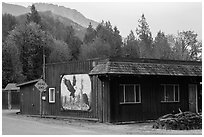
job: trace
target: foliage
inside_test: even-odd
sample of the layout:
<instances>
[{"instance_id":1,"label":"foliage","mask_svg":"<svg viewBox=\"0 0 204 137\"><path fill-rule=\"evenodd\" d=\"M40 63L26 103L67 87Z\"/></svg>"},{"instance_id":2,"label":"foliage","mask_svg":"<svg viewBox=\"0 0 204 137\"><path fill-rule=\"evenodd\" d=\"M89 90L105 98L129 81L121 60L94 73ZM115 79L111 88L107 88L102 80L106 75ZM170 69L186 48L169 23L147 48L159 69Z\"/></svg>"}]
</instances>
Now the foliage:
<instances>
[{"instance_id":1,"label":"foliage","mask_svg":"<svg viewBox=\"0 0 204 137\"><path fill-rule=\"evenodd\" d=\"M66 37L66 29L65 25L58 20L56 20L53 18L42 14L41 17L42 15L42 24L41 22L42 29L50 33L54 38L58 40L62 40L65 41Z\"/></svg>"},{"instance_id":2,"label":"foliage","mask_svg":"<svg viewBox=\"0 0 204 137\"><path fill-rule=\"evenodd\" d=\"M17 23L16 18L10 14L3 14L2 17L2 41L4 42L9 33L9 31L13 30L15 27Z\"/></svg>"},{"instance_id":3,"label":"foliage","mask_svg":"<svg viewBox=\"0 0 204 137\"><path fill-rule=\"evenodd\" d=\"M109 51L109 56L120 56L122 43L122 39L119 33L120 33L118 29L117 30L117 26L116 28L115 26L113 30L111 23L109 21L104 23L104 21L103 21L97 26L96 31L96 33L97 37L101 39L104 43L106 43L110 45L110 50L112 51Z\"/></svg>"},{"instance_id":4,"label":"foliage","mask_svg":"<svg viewBox=\"0 0 204 137\"><path fill-rule=\"evenodd\" d=\"M101 38L95 38L93 42L91 43L82 45L81 52L81 58L84 59L99 58L107 57L110 56L110 46L109 44L104 42Z\"/></svg>"},{"instance_id":5,"label":"foliage","mask_svg":"<svg viewBox=\"0 0 204 137\"><path fill-rule=\"evenodd\" d=\"M13 73L13 68L11 56L8 50L8 48L7 50L4 42L2 45L2 85L4 88L7 84L8 83L15 81L13 77L12 76L14 72Z\"/></svg>"},{"instance_id":6,"label":"foliage","mask_svg":"<svg viewBox=\"0 0 204 137\"><path fill-rule=\"evenodd\" d=\"M111 24L109 21L107 22L102 21L97 27L96 30L92 30L94 29L89 25L88 29L87 27L87 32L85 35L85 41L82 47L81 52L82 52L81 55L83 58L93 58L106 57L115 56L113 57L120 56L121 56L122 49L121 51L122 43L122 38L120 35L120 33L116 26L113 29Z\"/></svg>"},{"instance_id":7,"label":"foliage","mask_svg":"<svg viewBox=\"0 0 204 137\"><path fill-rule=\"evenodd\" d=\"M49 57L48 61L49 63L64 62L71 60L70 50L66 43L63 41L54 39L53 41L54 43L52 44L54 44Z\"/></svg>"},{"instance_id":8,"label":"foliage","mask_svg":"<svg viewBox=\"0 0 204 137\"><path fill-rule=\"evenodd\" d=\"M124 57L135 58L139 58L140 56L139 46L139 42L136 38L132 30L131 31L130 33L125 40L124 45L124 47L122 49L122 56Z\"/></svg>"},{"instance_id":9,"label":"foliage","mask_svg":"<svg viewBox=\"0 0 204 137\"><path fill-rule=\"evenodd\" d=\"M66 27L66 37L65 41L67 44L70 51L71 59L69 60L77 60L79 59L80 51L82 43L82 42L79 38L75 36L75 33L73 27L68 27L70 26Z\"/></svg>"},{"instance_id":10,"label":"foliage","mask_svg":"<svg viewBox=\"0 0 204 137\"><path fill-rule=\"evenodd\" d=\"M176 50L179 54L180 55L179 59L186 60L198 60L202 59L200 57L201 53L202 43L200 42L198 42L197 38L197 34L193 31L183 31L178 33L177 43Z\"/></svg>"},{"instance_id":11,"label":"foliage","mask_svg":"<svg viewBox=\"0 0 204 137\"><path fill-rule=\"evenodd\" d=\"M139 22L138 27L136 30L136 32L139 37L141 41L145 41L146 43L150 43L151 45L152 39L152 35L148 24L144 15L145 14L142 14L141 19L138 20L138 24Z\"/></svg>"},{"instance_id":12,"label":"foliage","mask_svg":"<svg viewBox=\"0 0 204 137\"><path fill-rule=\"evenodd\" d=\"M73 26L75 32L75 36L79 37L81 41L82 40L83 40L85 33L86 29L82 27L69 19L65 18L60 17L62 16L55 15L50 11L46 11L44 12L39 12L40 18L41 16L41 21L39 25L40 25L42 30L49 32L54 38L58 40L62 40L65 41L66 37L66 26ZM19 15L21 16L17 16L16 19L19 25L20 24L24 24L29 21L27 21L27 16L25 15Z\"/></svg>"},{"instance_id":13,"label":"foliage","mask_svg":"<svg viewBox=\"0 0 204 137\"><path fill-rule=\"evenodd\" d=\"M90 23L86 30L84 38L82 36L83 42L75 35L80 31L73 28L82 28L76 25L74 27L70 26L73 22L67 24L64 19L54 15L51 12L39 14L34 5L31 5L31 12L23 16L15 17L6 13L2 17L2 83L4 87L9 82L16 82L18 83L25 80L32 80L41 77L42 73L42 64L43 48L46 55L46 63L62 62L67 61L84 59L111 57L110 56L116 57L120 56L130 58L150 58L163 59L186 60L201 60L202 41L197 40L197 34L193 31L182 31L177 34L179 35L165 35L164 32L159 31L153 41L153 39L149 26L143 13L140 19L138 21L138 26L136 29L136 35L131 31L129 35L123 40L117 27L112 27L110 21L105 22L103 21L94 29Z\"/></svg>"},{"instance_id":14,"label":"foliage","mask_svg":"<svg viewBox=\"0 0 204 137\"><path fill-rule=\"evenodd\" d=\"M145 14L142 14L141 19L138 20L138 28L136 28L136 32L139 37L140 43L140 47L141 57L146 58L151 58L153 57L152 52L153 54L153 46L152 44L153 40L151 32L148 24L144 15Z\"/></svg>"},{"instance_id":15,"label":"foliage","mask_svg":"<svg viewBox=\"0 0 204 137\"><path fill-rule=\"evenodd\" d=\"M42 74L43 52L45 52L45 56L49 56L50 48L49 46L51 42L51 38L43 31L40 28L40 26L34 23L29 23L31 24L27 24L21 25L15 28L10 34L8 38L9 45L13 45L16 49L18 54L15 56L18 56L20 63L21 61L22 67L22 73L25 77L26 75L26 80L31 80L39 78Z\"/></svg>"},{"instance_id":16,"label":"foliage","mask_svg":"<svg viewBox=\"0 0 204 137\"><path fill-rule=\"evenodd\" d=\"M13 41L6 40L2 45L2 86L4 87L9 83L13 83L22 82L25 78L23 74L22 73L22 65L19 58L19 52L17 48L15 46L13 42Z\"/></svg>"},{"instance_id":17,"label":"foliage","mask_svg":"<svg viewBox=\"0 0 204 137\"><path fill-rule=\"evenodd\" d=\"M154 58L161 59L172 59L172 54L173 54L171 50L170 45L168 42L168 40L164 33L164 32L159 31L157 34L156 38L155 36L154 45Z\"/></svg>"},{"instance_id":18,"label":"foliage","mask_svg":"<svg viewBox=\"0 0 204 137\"><path fill-rule=\"evenodd\" d=\"M93 28L91 24L91 22L86 30L86 33L84 37L83 42L86 44L93 42L94 38L95 40L96 34L96 30L94 29Z\"/></svg>"},{"instance_id":19,"label":"foliage","mask_svg":"<svg viewBox=\"0 0 204 137\"><path fill-rule=\"evenodd\" d=\"M113 57L117 56L121 56L121 47L123 43L122 42L122 37L120 36L120 32L116 26L115 26L113 30L115 31L113 31L112 40L110 44L111 44L111 49L112 53L111 51L111 56L115 56Z\"/></svg>"},{"instance_id":20,"label":"foliage","mask_svg":"<svg viewBox=\"0 0 204 137\"><path fill-rule=\"evenodd\" d=\"M33 22L37 23L35 24L40 24L41 22L41 18L37 10L36 9L34 4L32 4L31 9L31 13L28 13L27 15L27 19L28 23Z\"/></svg>"}]
</instances>

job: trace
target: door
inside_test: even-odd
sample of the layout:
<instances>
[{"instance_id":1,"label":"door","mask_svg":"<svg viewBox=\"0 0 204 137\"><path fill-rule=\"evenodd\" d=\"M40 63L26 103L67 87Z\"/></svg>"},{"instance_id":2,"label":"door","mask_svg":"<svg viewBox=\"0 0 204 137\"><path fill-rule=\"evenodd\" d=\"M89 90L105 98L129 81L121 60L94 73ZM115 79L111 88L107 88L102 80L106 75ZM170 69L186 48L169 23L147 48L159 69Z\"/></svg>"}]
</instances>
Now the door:
<instances>
[{"instance_id":1,"label":"door","mask_svg":"<svg viewBox=\"0 0 204 137\"><path fill-rule=\"evenodd\" d=\"M189 84L189 111L194 112L198 112L197 105L197 85L195 84Z\"/></svg>"},{"instance_id":2,"label":"door","mask_svg":"<svg viewBox=\"0 0 204 137\"><path fill-rule=\"evenodd\" d=\"M197 90L198 95L197 93L198 106L198 111L199 113L202 112L202 85L200 83L198 86L198 92Z\"/></svg>"}]
</instances>

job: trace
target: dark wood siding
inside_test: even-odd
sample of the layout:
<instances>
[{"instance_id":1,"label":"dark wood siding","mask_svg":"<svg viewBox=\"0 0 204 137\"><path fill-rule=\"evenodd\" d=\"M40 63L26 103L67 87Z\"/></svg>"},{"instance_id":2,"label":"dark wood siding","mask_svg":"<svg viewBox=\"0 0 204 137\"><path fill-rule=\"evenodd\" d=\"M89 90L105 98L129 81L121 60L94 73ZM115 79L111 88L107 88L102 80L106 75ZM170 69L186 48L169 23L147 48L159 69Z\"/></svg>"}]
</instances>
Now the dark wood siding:
<instances>
[{"instance_id":1,"label":"dark wood siding","mask_svg":"<svg viewBox=\"0 0 204 137\"><path fill-rule=\"evenodd\" d=\"M8 92L4 92L6 91L2 92L2 109L8 109Z\"/></svg>"},{"instance_id":2,"label":"dark wood siding","mask_svg":"<svg viewBox=\"0 0 204 137\"><path fill-rule=\"evenodd\" d=\"M179 109L183 111L189 111L188 96L188 84L197 84L201 81L201 77L173 76L144 75L128 74L121 75L117 74L99 74L90 76L91 82L91 107L88 111L72 110L63 110L61 103L61 80L64 75L81 74L89 74L93 67L101 60L89 60L87 61L81 61L61 63L51 64L46 64L46 77L45 82L49 85L45 92L43 92L43 96L46 96L46 100L42 101L43 111L42 109L43 115L64 116L78 117L87 118L97 119L102 122L139 121L157 119L159 116L170 113L175 113L179 112ZM25 86L21 86L21 112L24 114L39 114L40 110L39 102L40 96L39 92L34 86L35 82L31 84L26 84ZM125 104L119 102L119 88L120 84L139 84L141 91L141 103L133 103ZM167 102L161 102L161 97L162 91L161 84L178 84L180 91L180 101L171 103ZM55 103L49 103L49 88L55 88Z\"/></svg>"},{"instance_id":3,"label":"dark wood siding","mask_svg":"<svg viewBox=\"0 0 204 137\"><path fill-rule=\"evenodd\" d=\"M93 93L92 91L94 97L92 98L94 102L93 101L94 109L94 115L97 119L98 117L99 122L111 122L110 119L111 112L110 103L110 83L108 77L92 76L92 82L93 88L92 86Z\"/></svg>"},{"instance_id":4,"label":"dark wood siding","mask_svg":"<svg viewBox=\"0 0 204 137\"><path fill-rule=\"evenodd\" d=\"M20 92L14 92L16 91L12 92L11 93L11 103L12 109L19 109L20 107Z\"/></svg>"},{"instance_id":5,"label":"dark wood siding","mask_svg":"<svg viewBox=\"0 0 204 137\"><path fill-rule=\"evenodd\" d=\"M193 82L195 83L201 80L196 80L196 78L188 77L182 77L160 76L120 76L116 75L118 76L111 76L110 79L110 94L111 106L110 104L111 110L111 122L126 121L136 121L149 120L156 119L162 115L170 113L178 113L179 109L183 111L188 111L188 83L192 83ZM119 85L121 84L140 84L141 88L141 103L133 104L120 104L119 101ZM179 84L180 92L180 101L171 103L169 102L161 102L161 84Z\"/></svg>"},{"instance_id":6,"label":"dark wood siding","mask_svg":"<svg viewBox=\"0 0 204 137\"><path fill-rule=\"evenodd\" d=\"M20 112L23 114L35 115L39 115L40 113L40 93L34 86L35 82L34 84L24 85L26 86L21 86L20 93L20 104L21 104L20 108Z\"/></svg>"},{"instance_id":7,"label":"dark wood siding","mask_svg":"<svg viewBox=\"0 0 204 137\"><path fill-rule=\"evenodd\" d=\"M11 109L19 109L20 107L20 92L15 91L17 90L12 90L12 91L3 91L2 94L2 108L4 109L8 109L9 108L8 101L8 96L9 92L10 92L10 101Z\"/></svg>"},{"instance_id":8,"label":"dark wood siding","mask_svg":"<svg viewBox=\"0 0 204 137\"><path fill-rule=\"evenodd\" d=\"M68 110L65 111L61 110L61 89L60 85L61 79L63 76L63 75L80 74L89 74L90 70L94 67L93 65L93 61L95 60L90 60L86 61L80 61L63 63L55 64L47 64L46 67L46 82L48 85L48 87L45 93L45 94L47 98L45 102L44 100L44 114L47 115L53 115L70 116L77 117L94 118L98 118L98 102L97 98L98 94L95 89L95 88L99 89L97 84L98 80L96 77L91 78L92 83L91 102L91 110L89 111ZM49 87L56 88L56 97L55 95L56 100L55 103L49 103L48 100L48 91Z\"/></svg>"},{"instance_id":9,"label":"dark wood siding","mask_svg":"<svg viewBox=\"0 0 204 137\"><path fill-rule=\"evenodd\" d=\"M122 84L141 84L135 78L133 79L130 77L125 77L127 78L121 77L110 77L111 80L110 85L110 91L111 109L111 120L109 121L114 122L129 121L142 120L143 110L142 106L143 107L142 103L132 104L120 104L119 101L119 85ZM141 94L143 94L142 92Z\"/></svg>"},{"instance_id":10,"label":"dark wood siding","mask_svg":"<svg viewBox=\"0 0 204 137\"><path fill-rule=\"evenodd\" d=\"M102 99L103 103L102 101L103 111L103 122L110 122L110 84L109 79L106 78L102 84L103 84Z\"/></svg>"}]
</instances>

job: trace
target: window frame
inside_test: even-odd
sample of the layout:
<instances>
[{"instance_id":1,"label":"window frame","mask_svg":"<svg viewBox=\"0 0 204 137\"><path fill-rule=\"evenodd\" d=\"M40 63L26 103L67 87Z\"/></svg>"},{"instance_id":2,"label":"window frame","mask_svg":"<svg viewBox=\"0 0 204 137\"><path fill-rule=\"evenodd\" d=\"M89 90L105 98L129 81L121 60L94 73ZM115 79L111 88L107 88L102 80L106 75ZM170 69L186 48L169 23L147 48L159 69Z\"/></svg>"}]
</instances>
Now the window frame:
<instances>
[{"instance_id":1,"label":"window frame","mask_svg":"<svg viewBox=\"0 0 204 137\"><path fill-rule=\"evenodd\" d=\"M180 102L180 89L179 84L161 84L162 87L163 85L163 91L161 91L162 96L161 101L163 103L176 103ZM173 101L169 101L168 102L167 97L168 99L166 91L166 86L173 86ZM176 100L176 87L175 89L176 85L178 88L178 96L177 94L178 98Z\"/></svg>"},{"instance_id":2,"label":"window frame","mask_svg":"<svg viewBox=\"0 0 204 137\"><path fill-rule=\"evenodd\" d=\"M123 88L123 101L122 103L119 99L119 103L122 104L138 104L142 103L141 98L141 88L140 84L121 84L118 86L122 86ZM125 98L127 97L125 96L126 94L125 88L126 90L125 86L132 86L130 85L134 86L134 102L126 102ZM139 102L137 102L136 88L138 85L139 89Z\"/></svg>"},{"instance_id":3,"label":"window frame","mask_svg":"<svg viewBox=\"0 0 204 137\"><path fill-rule=\"evenodd\" d=\"M55 88L49 88L49 103L55 103L55 95L56 93ZM52 98L54 100L50 100L51 98L51 90L53 90L52 93L53 91Z\"/></svg>"}]
</instances>

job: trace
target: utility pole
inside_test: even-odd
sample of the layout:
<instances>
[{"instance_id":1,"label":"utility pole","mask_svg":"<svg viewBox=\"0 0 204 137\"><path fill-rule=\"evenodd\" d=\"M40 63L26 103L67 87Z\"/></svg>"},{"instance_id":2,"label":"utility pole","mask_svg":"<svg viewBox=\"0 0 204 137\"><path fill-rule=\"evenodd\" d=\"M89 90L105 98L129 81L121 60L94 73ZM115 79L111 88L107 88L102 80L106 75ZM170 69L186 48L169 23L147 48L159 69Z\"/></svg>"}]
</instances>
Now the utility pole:
<instances>
[{"instance_id":1,"label":"utility pole","mask_svg":"<svg viewBox=\"0 0 204 137\"><path fill-rule=\"evenodd\" d=\"M45 82L45 50L44 46L46 45L43 45L43 57L42 55L43 59L43 79Z\"/></svg>"},{"instance_id":2,"label":"utility pole","mask_svg":"<svg viewBox=\"0 0 204 137\"><path fill-rule=\"evenodd\" d=\"M43 79L45 82L45 56L44 45L43 48ZM43 107L43 105L42 102L43 104L42 99L42 95L43 91L41 92L40 90L40 117L42 117L42 115L43 109L42 111Z\"/></svg>"},{"instance_id":3,"label":"utility pole","mask_svg":"<svg viewBox=\"0 0 204 137\"><path fill-rule=\"evenodd\" d=\"M45 56L43 51L43 79L45 82Z\"/></svg>"}]
</instances>

